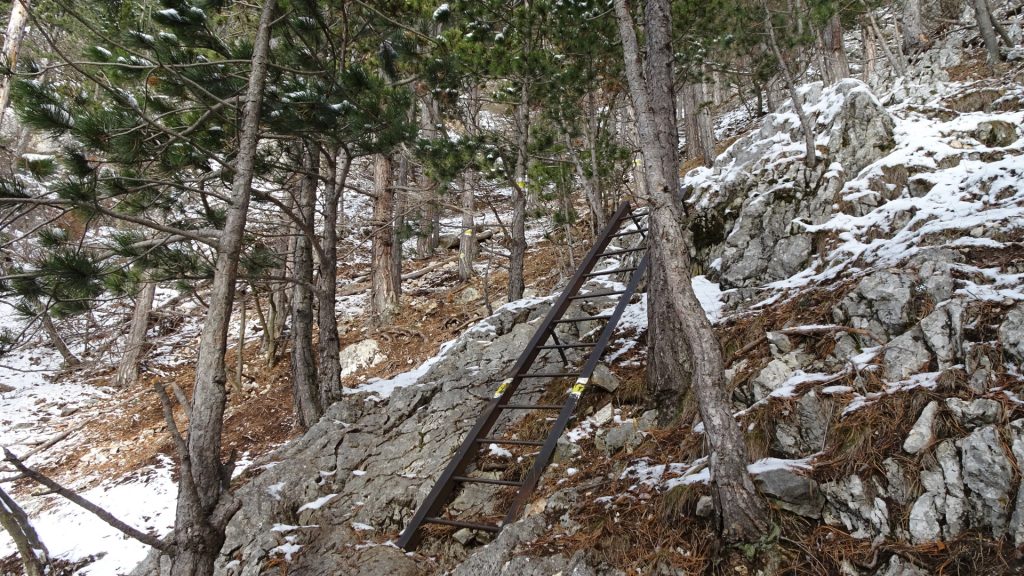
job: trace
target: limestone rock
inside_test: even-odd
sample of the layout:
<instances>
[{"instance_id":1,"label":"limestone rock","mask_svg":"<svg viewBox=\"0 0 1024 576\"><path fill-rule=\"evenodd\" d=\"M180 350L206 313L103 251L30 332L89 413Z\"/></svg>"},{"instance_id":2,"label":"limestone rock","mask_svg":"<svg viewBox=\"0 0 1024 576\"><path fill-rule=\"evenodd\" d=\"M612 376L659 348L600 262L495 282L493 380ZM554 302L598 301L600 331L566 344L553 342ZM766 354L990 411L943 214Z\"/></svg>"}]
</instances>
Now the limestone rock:
<instances>
[{"instance_id":1,"label":"limestone rock","mask_svg":"<svg viewBox=\"0 0 1024 576\"><path fill-rule=\"evenodd\" d=\"M891 532L888 507L883 497L885 493L883 488L873 479L862 479L858 474L820 485L826 497L826 504L823 511L823 518L826 524L845 527L854 538L873 538L877 536L889 537Z\"/></svg>"},{"instance_id":2,"label":"limestone rock","mask_svg":"<svg viewBox=\"0 0 1024 576\"><path fill-rule=\"evenodd\" d=\"M795 403L795 409L777 419L772 447L789 458L800 458L809 456L822 450L826 439L826 432L830 422L830 416L835 412L830 408L831 400L824 399L812 389L801 396Z\"/></svg>"},{"instance_id":3,"label":"limestone rock","mask_svg":"<svg viewBox=\"0 0 1024 576\"><path fill-rule=\"evenodd\" d=\"M773 468L755 475L754 478L763 493L775 499L780 507L805 517L820 518L825 501L817 482L788 468Z\"/></svg>"},{"instance_id":4,"label":"limestone rock","mask_svg":"<svg viewBox=\"0 0 1024 576\"><path fill-rule=\"evenodd\" d=\"M1006 147L1012 145L1018 138L1016 126L1008 122L1000 120L987 120L979 123L972 135L980 142L989 147Z\"/></svg>"},{"instance_id":5,"label":"limestone rock","mask_svg":"<svg viewBox=\"0 0 1024 576\"><path fill-rule=\"evenodd\" d=\"M904 380L915 374L926 370L931 359L931 355L924 343L924 336L920 328L916 327L889 342L885 347L883 355L883 374L889 381L899 381Z\"/></svg>"},{"instance_id":6,"label":"limestone rock","mask_svg":"<svg viewBox=\"0 0 1024 576\"><path fill-rule=\"evenodd\" d=\"M605 364L598 364L590 378L589 383L607 392L612 393L616 391L620 384L619 380L610 370Z\"/></svg>"},{"instance_id":7,"label":"limestone rock","mask_svg":"<svg viewBox=\"0 0 1024 576\"><path fill-rule=\"evenodd\" d=\"M1024 304L1018 304L1010 310L1000 327L998 333L1000 342L1005 353L1020 365L1024 365Z\"/></svg>"},{"instance_id":8,"label":"limestone rock","mask_svg":"<svg viewBox=\"0 0 1024 576\"><path fill-rule=\"evenodd\" d=\"M965 401L959 398L947 398L945 402L947 408L960 425L969 430L982 426L995 423L1002 418L1002 405L997 401L983 398L970 401Z\"/></svg>"},{"instance_id":9,"label":"limestone rock","mask_svg":"<svg viewBox=\"0 0 1024 576\"><path fill-rule=\"evenodd\" d=\"M951 302L947 305L941 306L921 320L920 326L925 342L936 358L939 370L945 370L959 363L963 355L962 344L963 340L962 325L963 305L958 302Z\"/></svg>"},{"instance_id":10,"label":"limestone rock","mask_svg":"<svg viewBox=\"0 0 1024 576\"><path fill-rule=\"evenodd\" d=\"M773 391L778 388L793 375L794 370L791 366L781 359L773 359L752 381L755 400L760 400L768 396Z\"/></svg>"},{"instance_id":11,"label":"limestone rock","mask_svg":"<svg viewBox=\"0 0 1024 576\"><path fill-rule=\"evenodd\" d=\"M341 377L345 377L365 368L374 366L385 360L385 356L380 349L379 343L373 339L367 339L349 345L342 349L339 354L341 370Z\"/></svg>"},{"instance_id":12,"label":"limestone rock","mask_svg":"<svg viewBox=\"0 0 1024 576\"><path fill-rule=\"evenodd\" d=\"M934 422L939 406L938 401L932 401L923 409L921 414L915 423L903 444L903 450L911 454L916 454L931 444L934 438Z\"/></svg>"},{"instance_id":13,"label":"limestone rock","mask_svg":"<svg viewBox=\"0 0 1024 576\"><path fill-rule=\"evenodd\" d=\"M917 566L908 560L906 560L897 555L893 555L882 569L875 573L875 576L930 576L929 572Z\"/></svg>"},{"instance_id":14,"label":"limestone rock","mask_svg":"<svg viewBox=\"0 0 1024 576\"><path fill-rule=\"evenodd\" d=\"M854 290L843 299L837 309L837 321L848 321L851 327L867 330L877 337L886 340L904 331L910 320L910 311L914 281L909 275L883 270L869 275L862 279Z\"/></svg>"},{"instance_id":15,"label":"limestone rock","mask_svg":"<svg viewBox=\"0 0 1024 576\"><path fill-rule=\"evenodd\" d=\"M636 420L630 419L604 433L596 436L595 443L598 449L603 451L606 455L611 455L623 449L628 453L633 451L643 440L644 434L639 430Z\"/></svg>"},{"instance_id":16,"label":"limestone rock","mask_svg":"<svg viewBox=\"0 0 1024 576\"><path fill-rule=\"evenodd\" d=\"M971 491L968 496L972 525L989 528L994 537L999 538L1006 532L1014 473L1013 468L1002 449L1002 441L995 426L987 426L976 430L956 443L961 451L962 472L965 486Z\"/></svg>"}]
</instances>

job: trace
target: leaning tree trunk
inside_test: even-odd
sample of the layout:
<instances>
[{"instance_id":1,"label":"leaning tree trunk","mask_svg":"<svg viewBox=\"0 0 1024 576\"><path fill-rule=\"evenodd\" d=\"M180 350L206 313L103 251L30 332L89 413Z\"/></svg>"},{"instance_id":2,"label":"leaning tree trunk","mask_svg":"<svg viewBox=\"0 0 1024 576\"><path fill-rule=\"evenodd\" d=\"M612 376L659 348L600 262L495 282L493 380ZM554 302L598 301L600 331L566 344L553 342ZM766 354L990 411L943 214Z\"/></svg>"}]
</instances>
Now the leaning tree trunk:
<instances>
[{"instance_id":1,"label":"leaning tree trunk","mask_svg":"<svg viewBox=\"0 0 1024 576\"><path fill-rule=\"evenodd\" d=\"M334 155L329 163L324 194L324 230L322 241L323 254L321 258L320 273L317 281L318 321L319 334L318 345L318 355L320 378L320 405L325 409L342 396L340 359L339 354L340 340L336 312L336 295L338 262L337 249L337 240L338 214L340 190L347 180L350 164L350 156L343 150Z\"/></svg>"},{"instance_id":2,"label":"leaning tree trunk","mask_svg":"<svg viewBox=\"0 0 1024 576\"><path fill-rule=\"evenodd\" d=\"M57 351L61 354L63 361L65 367L72 367L80 365L81 361L68 347L56 328L47 310L43 309L39 316L41 324L51 343Z\"/></svg>"},{"instance_id":3,"label":"leaning tree trunk","mask_svg":"<svg viewBox=\"0 0 1024 576\"><path fill-rule=\"evenodd\" d=\"M265 0L253 46L252 62L240 125L239 148L235 160L230 204L219 240L207 315L200 338L190 422L185 454L181 458L174 538L176 552L171 561L170 576L213 576L215 562L225 539L225 528L241 503L228 493L229 470L221 461L221 444L226 396L226 379L225 358L228 330L251 190L258 141L261 100L267 72L270 34L277 0Z\"/></svg>"},{"instance_id":4,"label":"leaning tree trunk","mask_svg":"<svg viewBox=\"0 0 1024 576\"><path fill-rule=\"evenodd\" d=\"M138 294L125 350L118 367L115 378L115 386L122 388L133 385L137 380L139 369L139 361L147 345L145 336L147 331L155 295L156 283L148 280L142 286Z\"/></svg>"},{"instance_id":5,"label":"leaning tree trunk","mask_svg":"<svg viewBox=\"0 0 1024 576\"><path fill-rule=\"evenodd\" d=\"M0 525L10 536L15 543L26 576L42 576L48 573L49 557L46 549L24 511L4 490L0 487Z\"/></svg>"},{"instance_id":6,"label":"leaning tree trunk","mask_svg":"<svg viewBox=\"0 0 1024 576\"><path fill-rule=\"evenodd\" d=\"M3 47L3 56L8 67L12 70L11 74L4 75L0 80L0 126L2 126L4 114L9 104L11 87L14 76L13 71L16 66L22 40L27 23L30 6L30 0L13 0L11 13Z\"/></svg>"},{"instance_id":7,"label":"leaning tree trunk","mask_svg":"<svg viewBox=\"0 0 1024 576\"><path fill-rule=\"evenodd\" d=\"M317 422L322 414L318 386L316 361L313 345L313 253L312 240L306 231L312 230L316 200L317 176L319 165L319 151L314 143L303 144L303 175L295 202L296 214L300 221L296 223L297 231L295 237L292 304L292 349L291 362L294 406L299 426L303 429L307 429Z\"/></svg>"},{"instance_id":8,"label":"leaning tree trunk","mask_svg":"<svg viewBox=\"0 0 1024 576\"><path fill-rule=\"evenodd\" d=\"M394 255L395 246L394 211L395 191L391 183L392 173L392 162L387 154L378 154L375 158L374 180L375 186L375 199L373 208L371 262L371 327L378 328L386 326L396 317L399 308L400 274L396 274Z\"/></svg>"},{"instance_id":9,"label":"leaning tree trunk","mask_svg":"<svg viewBox=\"0 0 1024 576\"><path fill-rule=\"evenodd\" d=\"M805 165L812 170L816 167L817 163L814 131L809 118L803 107L802 99L797 89L795 77L787 61L783 56L779 47L772 22L772 15L766 2L762 0L762 7L766 18L765 22L769 47L777 61L791 97L794 109L797 115L804 135L806 152L805 159Z\"/></svg>"},{"instance_id":10,"label":"leaning tree trunk","mask_svg":"<svg viewBox=\"0 0 1024 576\"><path fill-rule=\"evenodd\" d=\"M762 536L767 525L767 507L755 488L747 470L747 450L743 434L730 409L731 404L725 389L722 357L717 337L691 286L688 239L684 235L684 209L679 187L676 118L672 67L671 18L668 0L650 0L645 3L644 24L646 39L646 56L642 66L632 18L625 0L614 0L624 52L627 78L638 121L638 129L643 150L649 202L651 206L649 246L651 258L651 282L649 292L649 319L659 332L648 334L651 363L647 371L664 370L686 381L691 375L710 450L711 489L721 518L724 538L731 541L755 540ZM678 361L672 367L667 361L681 343L693 371L690 375ZM667 333L666 328L677 329L677 333Z\"/></svg>"}]
</instances>

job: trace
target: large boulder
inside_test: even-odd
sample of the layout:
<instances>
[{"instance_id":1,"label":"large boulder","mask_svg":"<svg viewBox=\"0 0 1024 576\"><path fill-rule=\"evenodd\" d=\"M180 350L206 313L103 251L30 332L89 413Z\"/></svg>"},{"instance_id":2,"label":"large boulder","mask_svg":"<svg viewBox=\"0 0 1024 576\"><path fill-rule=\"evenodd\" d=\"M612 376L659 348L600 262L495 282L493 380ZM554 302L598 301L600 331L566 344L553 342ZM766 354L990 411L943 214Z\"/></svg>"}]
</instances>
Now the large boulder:
<instances>
[{"instance_id":1,"label":"large boulder","mask_svg":"<svg viewBox=\"0 0 1024 576\"><path fill-rule=\"evenodd\" d=\"M808 170L804 163L789 157L803 153L803 135L791 102L784 104L779 111L766 117L759 130L740 139L716 160L712 167L691 172L685 180L701 210L692 228L695 243L706 263L716 260L723 287L752 286L789 277L807 267L815 249L815 237L804 226L823 223L833 214L844 184L867 166L884 156L894 145L894 121L864 83L848 78L826 89L819 83L804 86L804 106L814 125L819 145L817 153L824 156L815 170Z\"/></svg>"}]
</instances>

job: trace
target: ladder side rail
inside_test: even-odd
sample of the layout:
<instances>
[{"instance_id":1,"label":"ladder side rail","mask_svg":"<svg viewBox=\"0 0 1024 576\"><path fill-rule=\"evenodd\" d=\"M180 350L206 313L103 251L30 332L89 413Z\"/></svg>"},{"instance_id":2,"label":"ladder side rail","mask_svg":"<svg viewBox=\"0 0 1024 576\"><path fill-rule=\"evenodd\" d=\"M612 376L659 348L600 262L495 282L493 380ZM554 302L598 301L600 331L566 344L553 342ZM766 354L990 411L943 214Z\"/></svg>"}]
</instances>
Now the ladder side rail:
<instances>
[{"instance_id":1,"label":"ladder side rail","mask_svg":"<svg viewBox=\"0 0 1024 576\"><path fill-rule=\"evenodd\" d=\"M517 493L503 522L506 525L516 520L537 486L541 476L556 448L557 442L572 416L586 384L586 380L592 375L613 333L616 326L648 266L649 254L646 252L629 282L626 292L620 299L609 321L602 331L597 345L591 353L584 365L579 379L568 395L566 401L535 460L533 465L523 480L523 484Z\"/></svg>"},{"instance_id":2,"label":"ladder side rail","mask_svg":"<svg viewBox=\"0 0 1024 576\"><path fill-rule=\"evenodd\" d=\"M503 388L488 403L458 450L401 534L398 543L401 548L412 551L421 539L420 528L427 517L435 516L447 502L455 488L452 477L462 474L478 453L476 439L489 433L500 414L498 404L506 402L517 390L522 378L515 378L533 363L539 353L538 346L546 340L555 322L568 308L571 296L580 290L586 279L586 275L597 261L597 257L611 241L611 233L620 226L622 216L631 210L628 201L622 201L607 225L564 290L549 311L512 369L513 378L504 381Z\"/></svg>"}]
</instances>

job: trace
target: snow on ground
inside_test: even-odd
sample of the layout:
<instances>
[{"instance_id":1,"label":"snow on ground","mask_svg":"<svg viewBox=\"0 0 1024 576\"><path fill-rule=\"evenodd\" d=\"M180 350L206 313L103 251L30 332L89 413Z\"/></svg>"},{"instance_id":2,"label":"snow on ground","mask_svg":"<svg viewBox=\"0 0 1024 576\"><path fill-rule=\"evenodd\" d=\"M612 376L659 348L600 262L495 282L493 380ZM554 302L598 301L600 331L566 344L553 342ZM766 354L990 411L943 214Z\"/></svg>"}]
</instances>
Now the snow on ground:
<instances>
[{"instance_id":1,"label":"snow on ground","mask_svg":"<svg viewBox=\"0 0 1024 576\"><path fill-rule=\"evenodd\" d=\"M128 572L150 552L148 546L128 538L90 513L57 496L47 496L27 509L33 524L52 556L74 561L99 553L103 556L81 570L77 574L95 576L107 576ZM173 525L176 487L171 475L172 463L163 458L160 464L142 469L118 481L111 481L81 493L83 497L98 505L135 528L162 536L170 532ZM8 556L16 551L13 541L4 533L0 533L0 557ZM48 506L43 513L32 509L39 506Z\"/></svg>"}]
</instances>

